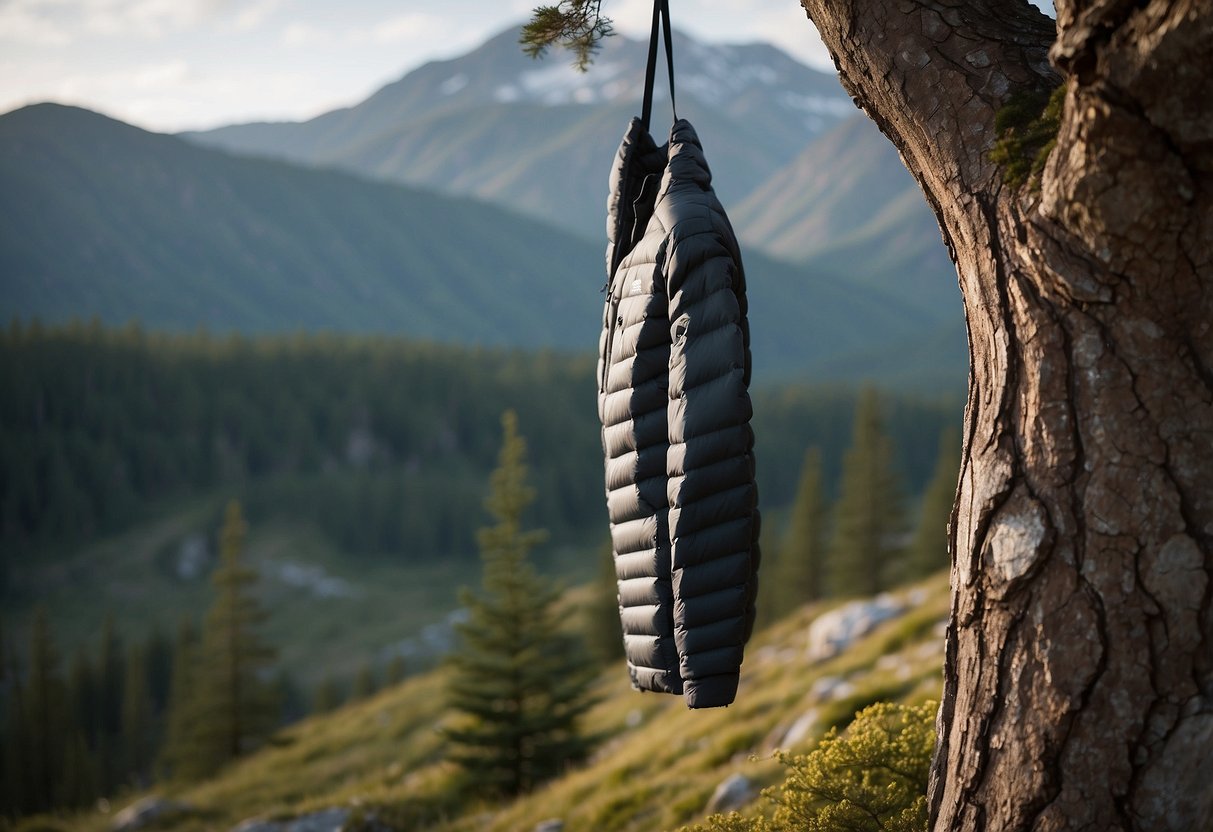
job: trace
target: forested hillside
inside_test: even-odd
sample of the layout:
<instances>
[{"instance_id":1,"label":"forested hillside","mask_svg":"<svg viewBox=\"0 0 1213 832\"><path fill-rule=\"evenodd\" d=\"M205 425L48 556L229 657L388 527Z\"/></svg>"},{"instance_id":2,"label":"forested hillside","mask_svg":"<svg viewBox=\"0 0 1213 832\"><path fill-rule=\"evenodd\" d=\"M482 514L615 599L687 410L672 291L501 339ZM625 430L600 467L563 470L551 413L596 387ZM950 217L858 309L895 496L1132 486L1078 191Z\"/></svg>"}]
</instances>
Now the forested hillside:
<instances>
[{"instance_id":1,"label":"forested hillside","mask_svg":"<svg viewBox=\"0 0 1213 832\"><path fill-rule=\"evenodd\" d=\"M489 204L271 160L232 156L169 136L151 133L79 108L43 104L0 115L0 210L8 219L0 228L0 317L60 322L94 316L111 325L137 320L147 327L188 332L201 325L220 332L279 333L301 329L388 334L466 345L592 350L601 324L602 246ZM911 364L897 360L903 343L930 341L940 312L909 305L881 287L860 286L848 270L803 269L748 250L745 259L757 378L840 378L824 370L829 362L866 354L860 374L908 389L959 390L963 377L963 341L957 337L931 351L931 360Z\"/></svg>"},{"instance_id":2,"label":"forested hillside","mask_svg":"<svg viewBox=\"0 0 1213 832\"><path fill-rule=\"evenodd\" d=\"M252 520L291 516L314 522L350 556L382 555L417 561L471 553L485 474L492 467L497 419L507 407L518 411L521 432L531 440L533 475L540 496L533 513L560 543L600 532L605 520L592 357L443 346L395 339L326 335L267 336L258 338L172 335L80 324L57 328L17 324L0 333L0 538L4 552L39 551L118 530L156 514L165 501L220 489L243 496ZM804 447L819 444L828 482L835 480L849 435L855 393L845 388L784 387L756 389L754 426L763 503L776 506L791 499ZM960 418L958 401L891 397L887 403L888 422L907 487L916 493L929 476L939 431Z\"/></svg>"},{"instance_id":3,"label":"forested hillside","mask_svg":"<svg viewBox=\"0 0 1213 832\"><path fill-rule=\"evenodd\" d=\"M423 671L452 649L462 619L457 587L474 583L481 569L475 557L503 411L516 412L535 498L522 525L549 531L533 560L558 599L562 585L591 578L603 558L606 528L592 358L554 353L461 348L384 338L324 335L244 337L153 333L92 323L53 328L15 324L0 333L0 544L4 557L0 640L9 671L47 714L69 701L74 715L61 733L46 733L24 703L2 730L30 757L44 744L73 768L68 792L40 786L36 799L22 800L9 787L4 804L20 813L56 806L78 806L148 778L179 745L181 709L171 707L172 667L196 667L191 651L202 648L215 669L228 638L214 635L232 608L258 627L248 673L265 685L260 742L274 726L367 695L379 684ZM950 495L956 466L936 462L955 440L939 441L959 418L959 401L921 400L842 388L787 386L754 390L756 448L766 530L760 607L765 621L775 621L809 600L883 590L940 568L944 513L929 498L916 507L926 481ZM619 647L614 576L563 601L584 612L598 655ZM90 711L93 686L109 692L103 716ZM864 557L863 540L878 539L875 561ZM19 703L23 688L9 686L2 696ZM908 545L916 529L926 554Z\"/></svg>"},{"instance_id":4,"label":"forested hillside","mask_svg":"<svg viewBox=\"0 0 1213 832\"><path fill-rule=\"evenodd\" d=\"M291 331L299 328L398 333L459 343L539 347L588 343L598 313L594 293L602 270L601 248L483 203L265 160L235 157L143 130L80 108L41 104L0 116L0 208L7 220L0 227L0 308L5 316L59 321L95 315L117 325L136 319L149 326L189 330L198 326L237 331Z\"/></svg>"}]
</instances>

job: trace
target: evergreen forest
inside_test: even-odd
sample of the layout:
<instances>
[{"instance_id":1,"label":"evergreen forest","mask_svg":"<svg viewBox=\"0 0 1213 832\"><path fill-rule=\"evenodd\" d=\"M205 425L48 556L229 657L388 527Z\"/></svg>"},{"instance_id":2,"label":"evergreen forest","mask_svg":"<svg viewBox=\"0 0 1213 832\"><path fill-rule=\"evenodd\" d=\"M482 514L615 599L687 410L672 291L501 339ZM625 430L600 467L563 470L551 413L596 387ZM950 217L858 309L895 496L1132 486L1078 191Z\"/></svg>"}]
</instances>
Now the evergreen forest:
<instances>
[{"instance_id":1,"label":"evergreen forest","mask_svg":"<svg viewBox=\"0 0 1213 832\"><path fill-rule=\"evenodd\" d=\"M260 337L160 334L130 326L114 330L93 322L57 327L14 323L0 334L0 544L6 576L15 559L50 557L78 541L121 530L161 510L165 502L215 490L242 500L252 522L275 516L312 519L349 557L423 560L474 557L477 517L495 450L496 423L507 408L517 412L521 433L530 437L536 501L530 510L559 543L601 536L605 517L592 359L582 355L456 347L382 337L317 334ZM821 448L824 481L837 480L858 395L848 387L762 386L754 391L756 451L763 506L778 507L790 501L800 474L801 456L810 444ZM940 431L959 422L961 403L953 397L926 399L903 395L883 400L893 465L913 495L931 476Z\"/></svg>"},{"instance_id":2,"label":"evergreen forest","mask_svg":"<svg viewBox=\"0 0 1213 832\"><path fill-rule=\"evenodd\" d=\"M326 662L267 591L248 555L246 537L268 526L297 527L320 537L346 568L369 573L386 563L418 577L435 565L459 564L458 584L471 585L484 562L486 592L502 592L486 520L544 531L525 538L527 580L544 582L542 611L519 610L521 618L560 622L568 584L589 581L574 594L584 611L560 638L583 644L581 677L619 655L614 583L603 548L606 534L592 358L581 355L446 346L384 337L311 334L260 337L168 334L89 323L49 326L14 323L0 334L0 510L4 613L0 619L1 797L8 816L75 806L158 782L198 782L271 741L274 732L308 714L336 710L432 666L335 639L358 665ZM754 389L756 451L764 519L760 620L770 625L812 601L870 594L931 574L945 566L943 529L954 483L958 402L834 386L786 385ZM72 573L75 554L99 539L124 542L161 518L201 500L212 560L203 567L210 584L168 602L176 618L122 603L130 587L115 579L82 609L41 584L47 574ZM503 511L500 467L518 466L526 445L525 483ZM428 590L474 612L490 601L437 582ZM476 616L454 626L455 645L475 646ZM585 754L590 742L563 728L570 758ZM503 784L505 793L533 787L529 774ZM499 448L502 413L508 413L505 451ZM355 620L343 622L348 631L368 628ZM322 604L307 615L323 620Z\"/></svg>"}]
</instances>

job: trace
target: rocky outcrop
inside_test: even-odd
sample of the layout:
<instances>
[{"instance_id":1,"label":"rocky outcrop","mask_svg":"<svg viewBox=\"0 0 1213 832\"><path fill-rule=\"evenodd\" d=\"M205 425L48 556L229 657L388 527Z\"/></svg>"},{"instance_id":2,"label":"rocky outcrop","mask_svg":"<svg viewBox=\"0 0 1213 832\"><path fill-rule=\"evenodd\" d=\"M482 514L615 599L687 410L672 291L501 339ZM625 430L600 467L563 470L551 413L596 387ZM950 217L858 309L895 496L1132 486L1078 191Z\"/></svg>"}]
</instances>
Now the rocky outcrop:
<instances>
[{"instance_id":1,"label":"rocky outcrop","mask_svg":"<svg viewBox=\"0 0 1213 832\"><path fill-rule=\"evenodd\" d=\"M901 615L909 609L909 603L890 594L884 593L875 598L854 601L818 616L809 627L807 657L810 662L824 661L843 652L858 639L870 632L878 625Z\"/></svg>"},{"instance_id":2,"label":"rocky outcrop","mask_svg":"<svg viewBox=\"0 0 1213 832\"><path fill-rule=\"evenodd\" d=\"M734 773L719 784L707 804L706 809L707 814L732 811L748 804L754 797L754 791L751 781L741 773Z\"/></svg>"},{"instance_id":3,"label":"rocky outcrop","mask_svg":"<svg viewBox=\"0 0 1213 832\"><path fill-rule=\"evenodd\" d=\"M115 832L133 832L160 821L168 816L194 812L194 807L188 803L172 800L155 795L151 795L132 804L121 811L115 816L111 828Z\"/></svg>"}]
</instances>

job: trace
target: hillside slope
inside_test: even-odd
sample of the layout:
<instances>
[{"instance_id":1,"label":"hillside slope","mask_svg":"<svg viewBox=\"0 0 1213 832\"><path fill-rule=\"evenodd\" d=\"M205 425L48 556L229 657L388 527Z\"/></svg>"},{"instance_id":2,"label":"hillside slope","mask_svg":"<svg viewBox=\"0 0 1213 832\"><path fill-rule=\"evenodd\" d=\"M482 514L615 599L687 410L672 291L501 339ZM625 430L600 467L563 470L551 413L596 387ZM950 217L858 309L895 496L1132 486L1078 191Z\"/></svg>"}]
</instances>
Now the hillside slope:
<instances>
[{"instance_id":1,"label":"hillside slope","mask_svg":"<svg viewBox=\"0 0 1213 832\"><path fill-rule=\"evenodd\" d=\"M54 319L93 315L115 323L137 318L150 326L252 331L311 329L399 332L443 341L531 346L589 344L598 316L598 301L569 275L596 275L602 270L599 248L484 204L263 160L244 159L200 148L173 137L150 133L82 109L38 104L0 117L0 208L7 220L0 228L0 315Z\"/></svg>"},{"instance_id":2,"label":"hillside slope","mask_svg":"<svg viewBox=\"0 0 1213 832\"><path fill-rule=\"evenodd\" d=\"M113 324L136 320L155 328L258 332L307 329L384 332L451 343L527 347L552 346L588 352L595 347L601 320L602 247L484 203L365 180L356 175L216 152L173 137L150 133L85 110L48 104L31 106L0 116L0 207L8 221L0 226L0 317L58 321L95 315ZM821 362L930 334L932 316L826 269L806 270L752 252L745 253L757 377L812 373Z\"/></svg>"},{"instance_id":3,"label":"hillside slope","mask_svg":"<svg viewBox=\"0 0 1213 832\"><path fill-rule=\"evenodd\" d=\"M785 260L804 263L809 271L825 271L844 276L859 286L878 289L924 313L953 322L961 321L961 303L953 266L940 239L937 223L921 192L894 149L865 116L857 113L810 144L796 159L777 172L734 209L731 215L742 241Z\"/></svg>"},{"instance_id":4,"label":"hillside slope","mask_svg":"<svg viewBox=\"0 0 1213 832\"><path fill-rule=\"evenodd\" d=\"M671 829L702 816L715 787L730 775L741 774L755 788L781 780L781 768L770 756L775 748L802 752L830 726L846 724L855 711L876 700L919 701L938 696L943 641L938 632L949 608L946 578L942 575L893 597L901 611L833 657L816 659L806 652L812 624L829 606L809 606L756 636L749 649L736 705L726 709L688 711L680 698L631 692L622 666L604 669L597 688L602 700L589 715L586 727L607 737L589 763L527 796L509 803L459 802L447 792L454 772L442 760L442 740L434 728L443 724L443 670L432 672L330 715L314 717L287 730L269 747L204 783L173 794L191 807L151 828L183 830L225 829L248 817L290 817L335 807L348 828L358 828L358 818L377 817L378 829L511 832L532 829L542 820L560 818L567 832ZM87 832L108 828L111 817L91 814L75 818L66 828Z\"/></svg>"}]
</instances>

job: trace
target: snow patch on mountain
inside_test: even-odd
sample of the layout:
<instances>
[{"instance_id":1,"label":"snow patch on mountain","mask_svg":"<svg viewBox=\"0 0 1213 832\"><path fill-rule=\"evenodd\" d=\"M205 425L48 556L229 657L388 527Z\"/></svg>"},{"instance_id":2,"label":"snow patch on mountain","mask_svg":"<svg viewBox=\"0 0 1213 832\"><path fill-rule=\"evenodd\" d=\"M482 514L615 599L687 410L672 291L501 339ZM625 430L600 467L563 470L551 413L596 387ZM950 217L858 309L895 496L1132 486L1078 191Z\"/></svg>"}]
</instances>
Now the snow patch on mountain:
<instances>
[{"instance_id":1,"label":"snow patch on mountain","mask_svg":"<svg viewBox=\"0 0 1213 832\"><path fill-rule=\"evenodd\" d=\"M834 96L817 91L803 91L806 70L774 49L701 43L681 35L676 36L677 90L714 109L727 112L749 96L758 96L792 114L811 116L810 132L819 132L827 123L849 114L852 106L840 89ZM623 40L609 45L584 74L565 62L554 61L495 79L490 98L499 103L531 103L552 106L575 104L589 105L639 98L644 76L642 44ZM657 96L666 86L664 62L659 60L656 83Z\"/></svg>"},{"instance_id":2,"label":"snow patch on mountain","mask_svg":"<svg viewBox=\"0 0 1213 832\"><path fill-rule=\"evenodd\" d=\"M608 101L632 91L632 84L620 78L629 68L622 64L600 61L587 73L579 72L567 64L554 64L520 73L514 83L501 85L494 92L494 100L507 103L522 100L553 106L568 104L591 104L603 101Z\"/></svg>"},{"instance_id":3,"label":"snow patch on mountain","mask_svg":"<svg viewBox=\"0 0 1213 832\"><path fill-rule=\"evenodd\" d=\"M467 75L463 73L459 73L447 79L439 85L439 92L443 95L447 96L455 94L467 86L469 79Z\"/></svg>"}]
</instances>

